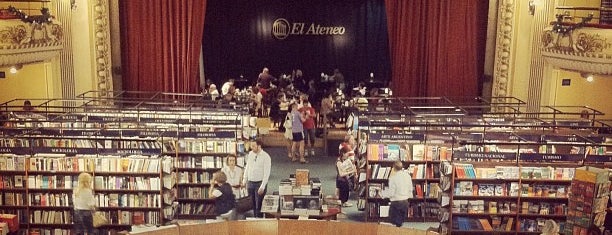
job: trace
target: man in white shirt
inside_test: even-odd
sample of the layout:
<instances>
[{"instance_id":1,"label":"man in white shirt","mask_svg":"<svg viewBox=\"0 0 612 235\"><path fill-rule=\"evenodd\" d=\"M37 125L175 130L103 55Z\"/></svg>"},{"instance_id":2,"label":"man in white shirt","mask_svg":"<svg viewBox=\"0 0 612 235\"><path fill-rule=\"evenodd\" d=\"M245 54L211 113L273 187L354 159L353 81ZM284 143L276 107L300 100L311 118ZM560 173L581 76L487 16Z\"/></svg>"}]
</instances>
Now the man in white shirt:
<instances>
[{"instance_id":1,"label":"man in white shirt","mask_svg":"<svg viewBox=\"0 0 612 235\"><path fill-rule=\"evenodd\" d=\"M253 212L255 217L262 218L261 207L264 195L266 194L267 188L267 184L269 179L271 167L271 159L268 153L262 150L262 144L261 140L256 140L251 143L251 150L246 158L246 165L243 180L243 185L247 187L248 194L252 196L251 198L253 205Z\"/></svg>"},{"instance_id":2,"label":"man in white shirt","mask_svg":"<svg viewBox=\"0 0 612 235\"><path fill-rule=\"evenodd\" d=\"M409 204L408 198L413 198L413 186L411 177L409 173L403 169L403 163L400 161L395 161L393 167L394 172L389 178L389 188L387 194L390 199L389 217L392 224L396 225L397 227L401 227L403 223L406 220Z\"/></svg>"}]
</instances>

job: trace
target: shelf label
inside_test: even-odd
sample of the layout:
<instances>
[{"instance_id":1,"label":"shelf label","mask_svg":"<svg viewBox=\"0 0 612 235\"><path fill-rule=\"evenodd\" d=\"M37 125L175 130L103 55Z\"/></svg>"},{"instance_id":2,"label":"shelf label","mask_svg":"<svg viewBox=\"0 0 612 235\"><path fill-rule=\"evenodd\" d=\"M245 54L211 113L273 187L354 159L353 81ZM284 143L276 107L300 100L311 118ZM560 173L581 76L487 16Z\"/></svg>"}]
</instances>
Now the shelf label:
<instances>
[{"instance_id":1,"label":"shelf label","mask_svg":"<svg viewBox=\"0 0 612 235\"><path fill-rule=\"evenodd\" d=\"M97 152L95 148L68 148L48 147L36 147L32 149L34 153L50 153L69 154L67 155L76 154L96 154Z\"/></svg>"},{"instance_id":2,"label":"shelf label","mask_svg":"<svg viewBox=\"0 0 612 235\"><path fill-rule=\"evenodd\" d=\"M61 135L61 131L58 129L20 129L18 134L23 135L31 136L32 135L42 135L53 136L57 136Z\"/></svg>"},{"instance_id":3,"label":"shelf label","mask_svg":"<svg viewBox=\"0 0 612 235\"><path fill-rule=\"evenodd\" d=\"M63 136L98 136L99 134L99 132L94 130L63 130L62 133Z\"/></svg>"},{"instance_id":4,"label":"shelf label","mask_svg":"<svg viewBox=\"0 0 612 235\"><path fill-rule=\"evenodd\" d=\"M529 153L521 153L519 157L520 160L529 161L558 161L575 162L583 160L584 155L582 154L549 154Z\"/></svg>"},{"instance_id":5,"label":"shelf label","mask_svg":"<svg viewBox=\"0 0 612 235\"><path fill-rule=\"evenodd\" d=\"M103 149L99 152L102 154L111 154L130 155L160 155L161 153L161 149Z\"/></svg>"},{"instance_id":6,"label":"shelf label","mask_svg":"<svg viewBox=\"0 0 612 235\"><path fill-rule=\"evenodd\" d=\"M370 140L400 140L398 141L405 140L409 140L424 141L425 137L425 135L421 133L406 134L394 133L372 133L368 136Z\"/></svg>"},{"instance_id":7,"label":"shelf label","mask_svg":"<svg viewBox=\"0 0 612 235\"><path fill-rule=\"evenodd\" d=\"M577 136L559 136L549 135L545 135L541 138L545 141L552 142L588 142L587 140L581 137Z\"/></svg>"},{"instance_id":8,"label":"shelf label","mask_svg":"<svg viewBox=\"0 0 612 235\"><path fill-rule=\"evenodd\" d=\"M48 114L48 120L58 120L69 121L73 121L82 120L84 116L85 115L70 115L52 114Z\"/></svg>"},{"instance_id":9,"label":"shelf label","mask_svg":"<svg viewBox=\"0 0 612 235\"><path fill-rule=\"evenodd\" d=\"M0 147L0 153L10 153L20 155L24 155L29 154L30 150L30 148L26 147Z\"/></svg>"},{"instance_id":10,"label":"shelf label","mask_svg":"<svg viewBox=\"0 0 612 235\"><path fill-rule=\"evenodd\" d=\"M240 120L236 119L193 119L191 120L185 119L181 120L178 120L177 123L182 124L199 124L218 125L237 125L241 124Z\"/></svg>"},{"instance_id":11,"label":"shelf label","mask_svg":"<svg viewBox=\"0 0 612 235\"><path fill-rule=\"evenodd\" d=\"M120 137L121 135L121 131L119 130L101 130L100 132L100 136L109 137Z\"/></svg>"},{"instance_id":12,"label":"shelf label","mask_svg":"<svg viewBox=\"0 0 612 235\"><path fill-rule=\"evenodd\" d=\"M178 123L176 122L181 120L172 119L156 118L140 118L141 123L142 122L151 123Z\"/></svg>"},{"instance_id":13,"label":"shelf label","mask_svg":"<svg viewBox=\"0 0 612 235\"><path fill-rule=\"evenodd\" d=\"M215 132L181 132L179 133L179 137L195 138L236 138L236 133L232 131L219 131Z\"/></svg>"},{"instance_id":14,"label":"shelf label","mask_svg":"<svg viewBox=\"0 0 612 235\"><path fill-rule=\"evenodd\" d=\"M470 152L460 151L457 151L453 152L453 159L469 158L470 159L482 159L501 160L516 160L516 153L494 152Z\"/></svg>"},{"instance_id":15,"label":"shelf label","mask_svg":"<svg viewBox=\"0 0 612 235\"><path fill-rule=\"evenodd\" d=\"M519 142L521 140L532 142L540 142L542 138L542 136L540 135L536 135L522 134L518 134L518 138L519 136L520 138Z\"/></svg>"},{"instance_id":16,"label":"shelf label","mask_svg":"<svg viewBox=\"0 0 612 235\"><path fill-rule=\"evenodd\" d=\"M610 155L587 155L585 161L585 163L605 163L612 162L612 156Z\"/></svg>"},{"instance_id":17,"label":"shelf label","mask_svg":"<svg viewBox=\"0 0 612 235\"><path fill-rule=\"evenodd\" d=\"M590 127L591 125L591 121L585 120L557 120L556 123L556 125L574 127Z\"/></svg>"},{"instance_id":18,"label":"shelf label","mask_svg":"<svg viewBox=\"0 0 612 235\"><path fill-rule=\"evenodd\" d=\"M109 116L88 116L88 121L105 122L115 122L128 121L126 120L121 120L123 119L119 117Z\"/></svg>"}]
</instances>

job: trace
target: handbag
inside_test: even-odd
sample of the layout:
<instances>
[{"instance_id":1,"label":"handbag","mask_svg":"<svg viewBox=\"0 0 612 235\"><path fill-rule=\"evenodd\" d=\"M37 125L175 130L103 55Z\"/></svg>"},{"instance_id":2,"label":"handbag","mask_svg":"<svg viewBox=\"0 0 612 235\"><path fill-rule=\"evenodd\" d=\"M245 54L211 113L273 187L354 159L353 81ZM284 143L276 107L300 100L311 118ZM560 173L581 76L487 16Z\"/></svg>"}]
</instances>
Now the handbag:
<instances>
[{"instance_id":1,"label":"handbag","mask_svg":"<svg viewBox=\"0 0 612 235\"><path fill-rule=\"evenodd\" d=\"M100 227L109 223L108 219L106 218L104 213L99 211L95 211L93 214L93 226L96 228Z\"/></svg>"},{"instance_id":2,"label":"handbag","mask_svg":"<svg viewBox=\"0 0 612 235\"><path fill-rule=\"evenodd\" d=\"M251 196L247 196L245 197L237 198L235 202L235 208L238 213L244 213L248 211L253 209L252 200L251 201Z\"/></svg>"}]
</instances>

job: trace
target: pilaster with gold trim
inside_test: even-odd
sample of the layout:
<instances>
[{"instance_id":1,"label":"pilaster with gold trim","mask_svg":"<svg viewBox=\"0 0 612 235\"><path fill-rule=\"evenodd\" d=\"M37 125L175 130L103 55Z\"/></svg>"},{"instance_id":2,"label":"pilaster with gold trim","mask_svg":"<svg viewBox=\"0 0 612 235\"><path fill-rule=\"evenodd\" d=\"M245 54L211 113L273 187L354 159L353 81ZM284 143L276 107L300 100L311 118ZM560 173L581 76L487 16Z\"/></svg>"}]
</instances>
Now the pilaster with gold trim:
<instances>
[{"instance_id":1,"label":"pilaster with gold trim","mask_svg":"<svg viewBox=\"0 0 612 235\"><path fill-rule=\"evenodd\" d=\"M110 35L109 8L109 0L96 0L93 5L93 21L94 25L93 36L95 48L94 52L95 60L94 66L97 85L97 90L101 97L108 97L113 90L113 85L111 69L112 65L111 56L111 39Z\"/></svg>"},{"instance_id":2,"label":"pilaster with gold trim","mask_svg":"<svg viewBox=\"0 0 612 235\"><path fill-rule=\"evenodd\" d=\"M495 58L493 78L492 95L494 97L502 97L510 95L508 89L511 76L512 78L511 67L512 44L515 22L514 20L515 16L516 0L500 0L498 8L497 35L496 39ZM498 101L503 102L503 99Z\"/></svg>"}]
</instances>

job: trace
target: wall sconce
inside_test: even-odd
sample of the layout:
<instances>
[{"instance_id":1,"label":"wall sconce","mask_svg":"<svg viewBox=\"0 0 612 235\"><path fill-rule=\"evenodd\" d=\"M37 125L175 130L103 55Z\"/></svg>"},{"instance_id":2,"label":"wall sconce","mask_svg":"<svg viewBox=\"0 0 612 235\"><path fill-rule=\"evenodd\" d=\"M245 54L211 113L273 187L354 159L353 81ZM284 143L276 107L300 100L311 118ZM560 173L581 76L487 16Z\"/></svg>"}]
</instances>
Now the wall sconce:
<instances>
[{"instance_id":1,"label":"wall sconce","mask_svg":"<svg viewBox=\"0 0 612 235\"><path fill-rule=\"evenodd\" d=\"M19 64L17 65L12 66L9 68L9 72L12 74L16 74L18 71L19 70L23 68L23 65Z\"/></svg>"},{"instance_id":2,"label":"wall sconce","mask_svg":"<svg viewBox=\"0 0 612 235\"><path fill-rule=\"evenodd\" d=\"M529 0L528 4L529 12L530 15L534 15L535 13L536 5L534 1L535 0Z\"/></svg>"},{"instance_id":3,"label":"wall sconce","mask_svg":"<svg viewBox=\"0 0 612 235\"><path fill-rule=\"evenodd\" d=\"M76 0L70 0L70 4L71 8L72 11L76 11L77 9L77 5Z\"/></svg>"},{"instance_id":4,"label":"wall sconce","mask_svg":"<svg viewBox=\"0 0 612 235\"><path fill-rule=\"evenodd\" d=\"M591 73L580 73L581 77L585 78L587 82L593 82L594 80L594 75Z\"/></svg>"}]
</instances>

